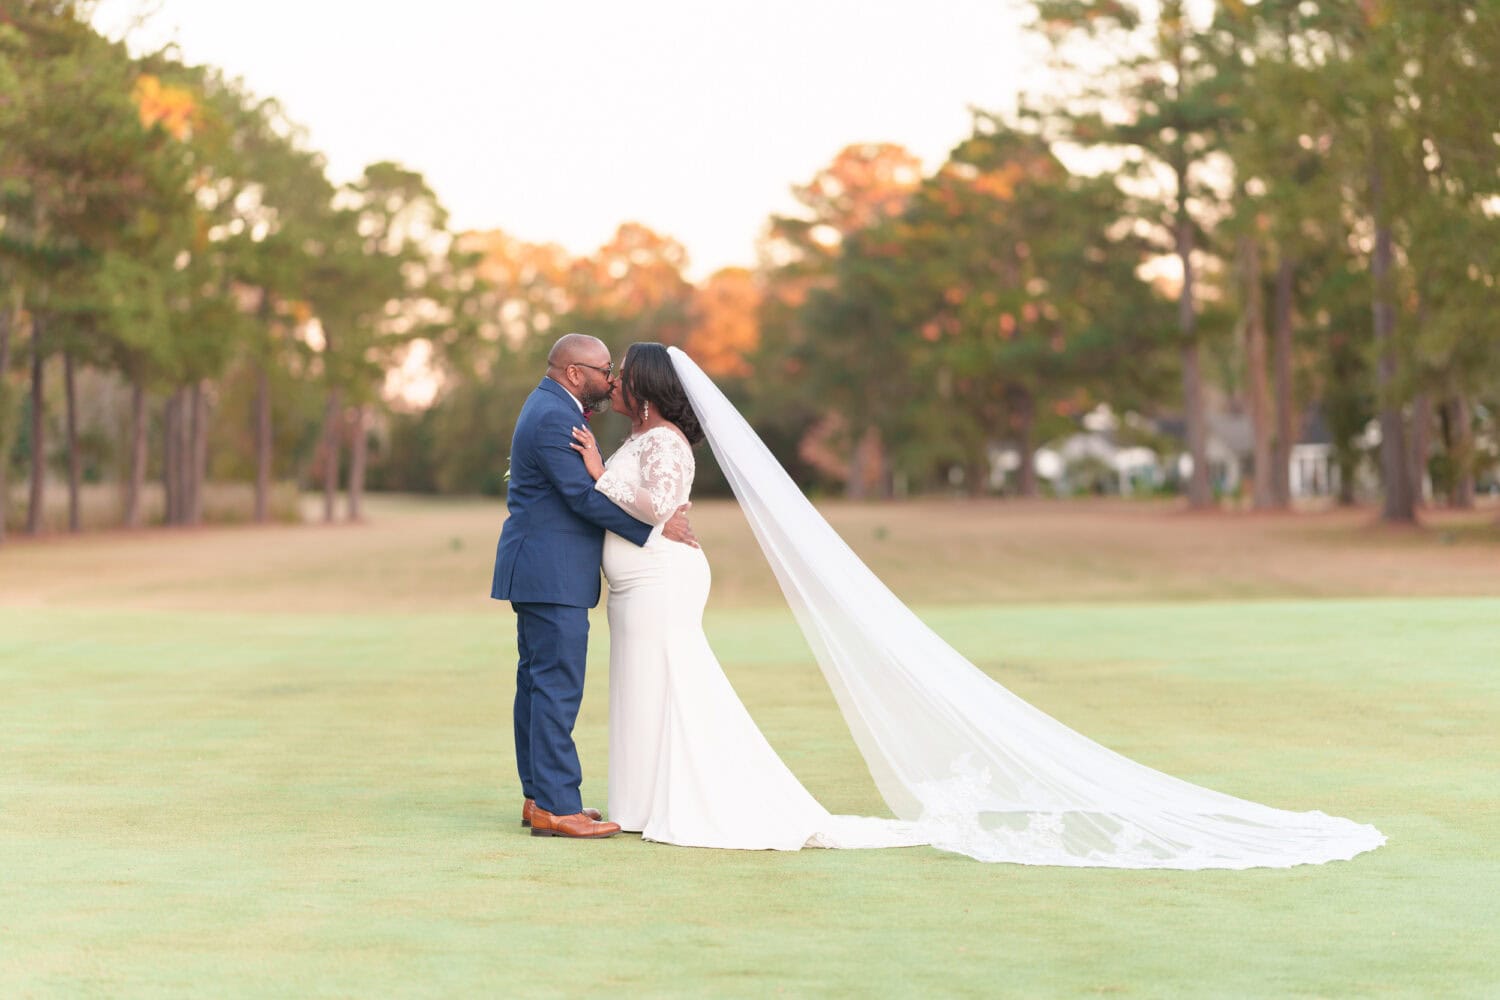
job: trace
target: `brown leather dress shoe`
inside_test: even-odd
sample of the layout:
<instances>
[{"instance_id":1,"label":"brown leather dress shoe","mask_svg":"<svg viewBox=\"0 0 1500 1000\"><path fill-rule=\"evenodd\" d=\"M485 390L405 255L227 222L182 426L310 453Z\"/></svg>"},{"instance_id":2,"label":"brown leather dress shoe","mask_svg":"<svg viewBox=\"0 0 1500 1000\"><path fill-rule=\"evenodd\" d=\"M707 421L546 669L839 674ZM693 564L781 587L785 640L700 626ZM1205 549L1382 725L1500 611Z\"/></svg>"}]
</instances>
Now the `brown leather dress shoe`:
<instances>
[{"instance_id":1,"label":"brown leather dress shoe","mask_svg":"<svg viewBox=\"0 0 1500 1000\"><path fill-rule=\"evenodd\" d=\"M611 822L597 822L583 813L579 813L565 816L556 816L538 807L534 807L532 815L531 836L536 837L561 837L579 839L600 839L613 836L621 831L621 826Z\"/></svg>"},{"instance_id":2,"label":"brown leather dress shoe","mask_svg":"<svg viewBox=\"0 0 1500 1000\"><path fill-rule=\"evenodd\" d=\"M532 824L532 814L536 807L533 799L527 798L523 804L521 824L525 828L529 828ZM584 808L582 814L592 820L597 821L602 820L602 813L596 809Z\"/></svg>"}]
</instances>

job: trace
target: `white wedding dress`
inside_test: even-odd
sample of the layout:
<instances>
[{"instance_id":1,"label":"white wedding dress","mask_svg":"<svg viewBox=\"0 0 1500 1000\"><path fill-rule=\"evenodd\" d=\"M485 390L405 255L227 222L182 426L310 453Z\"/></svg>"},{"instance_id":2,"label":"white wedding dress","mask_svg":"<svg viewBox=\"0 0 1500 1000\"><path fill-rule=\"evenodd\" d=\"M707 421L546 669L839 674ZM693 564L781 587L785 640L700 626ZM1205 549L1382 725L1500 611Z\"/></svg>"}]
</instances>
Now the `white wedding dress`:
<instances>
[{"instance_id":1,"label":"white wedding dress","mask_svg":"<svg viewBox=\"0 0 1500 1000\"><path fill-rule=\"evenodd\" d=\"M602 564L609 584L610 670L610 757L608 791L609 819L648 840L694 847L795 850L805 847L886 847L917 843L911 824L890 820L831 816L803 787L760 732L726 677L704 636L702 616L710 588L710 567L702 550L664 539L658 529L643 547L607 533ZM610 458L596 488L638 519L661 526L689 497L695 469L692 449L677 430L660 426L632 437Z\"/></svg>"},{"instance_id":2,"label":"white wedding dress","mask_svg":"<svg viewBox=\"0 0 1500 1000\"><path fill-rule=\"evenodd\" d=\"M925 843L987 862L1143 869L1214 869L1279 868L1349 859L1386 842L1377 828L1317 811L1283 810L1234 797L1163 774L1103 747L1018 698L951 648L883 585L823 519L728 400L685 352L667 349L716 458L790 605L885 802L900 821L831 816L809 796L767 744L722 673L700 629L710 576L703 552L654 537L643 549L608 534L603 563L611 588L611 819L656 841L714 847L872 846ZM661 524L689 494L694 463L686 441L668 428L634 437L614 455L597 488L644 520Z\"/></svg>"}]
</instances>

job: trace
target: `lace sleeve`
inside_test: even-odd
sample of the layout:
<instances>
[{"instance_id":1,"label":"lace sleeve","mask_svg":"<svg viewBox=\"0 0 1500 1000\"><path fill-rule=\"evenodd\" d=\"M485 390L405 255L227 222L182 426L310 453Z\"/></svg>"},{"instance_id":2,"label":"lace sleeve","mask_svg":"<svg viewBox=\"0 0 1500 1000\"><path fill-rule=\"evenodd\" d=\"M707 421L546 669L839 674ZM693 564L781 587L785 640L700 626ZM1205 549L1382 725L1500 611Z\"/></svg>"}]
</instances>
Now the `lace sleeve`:
<instances>
[{"instance_id":1,"label":"lace sleeve","mask_svg":"<svg viewBox=\"0 0 1500 1000\"><path fill-rule=\"evenodd\" d=\"M696 463L690 447L675 431L660 429L642 441L638 457L640 474L639 481L632 482L608 469L595 485L597 489L633 516L652 524L663 524L689 497Z\"/></svg>"}]
</instances>

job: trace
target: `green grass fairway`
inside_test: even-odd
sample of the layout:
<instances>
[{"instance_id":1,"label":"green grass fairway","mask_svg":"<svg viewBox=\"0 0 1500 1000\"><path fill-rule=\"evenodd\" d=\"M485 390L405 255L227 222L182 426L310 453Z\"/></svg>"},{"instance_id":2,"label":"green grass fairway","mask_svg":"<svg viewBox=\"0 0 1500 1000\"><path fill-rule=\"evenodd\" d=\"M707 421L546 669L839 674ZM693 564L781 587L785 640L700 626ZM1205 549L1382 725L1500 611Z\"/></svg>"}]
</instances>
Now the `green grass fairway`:
<instances>
[{"instance_id":1,"label":"green grass fairway","mask_svg":"<svg viewBox=\"0 0 1500 1000\"><path fill-rule=\"evenodd\" d=\"M719 852L649 845L630 835L592 844L530 838L520 827L509 723L515 636L508 607L484 600L499 506L381 500L370 527L241 529L51 540L0 549L0 997L767 996L1500 997L1500 547L1486 525L1386 536L1346 519L1193 519L1165 509L968 507L946 519L941 505L836 508L832 518L899 592L915 594L924 618L993 677L1071 726L1141 762L1224 791L1287 808L1321 810L1379 825L1390 843L1353 861L1273 872L1134 872L986 865L926 848L869 852ZM726 594L711 604L708 631L737 688L792 769L834 811L881 812L882 806L790 615L777 604L731 511L706 505L698 522ZM605 804L608 632L595 617L589 688L578 732L588 804ZM923 564L900 539L972 557Z\"/></svg>"}]
</instances>

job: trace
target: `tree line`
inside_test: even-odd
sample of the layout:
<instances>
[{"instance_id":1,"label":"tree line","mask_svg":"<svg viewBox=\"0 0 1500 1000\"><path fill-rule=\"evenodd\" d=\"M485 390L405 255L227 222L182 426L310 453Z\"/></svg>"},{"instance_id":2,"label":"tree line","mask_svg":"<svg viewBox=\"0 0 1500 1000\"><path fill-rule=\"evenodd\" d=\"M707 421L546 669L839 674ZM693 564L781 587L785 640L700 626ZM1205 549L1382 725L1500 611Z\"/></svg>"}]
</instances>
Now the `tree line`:
<instances>
[{"instance_id":1,"label":"tree line","mask_svg":"<svg viewBox=\"0 0 1500 1000\"><path fill-rule=\"evenodd\" d=\"M1203 354L1214 349L1211 314L1222 308L1237 353L1234 377L1254 425L1255 475L1254 506L1284 506L1297 399L1314 398L1327 416L1348 489L1357 457L1352 444L1372 413L1378 420L1380 486L1386 520L1412 521L1424 476L1459 507L1472 504L1477 468L1493 463L1500 341L1494 320L1500 202L1500 135L1491 107L1500 90L1500 7L1487 0L1227 0L1207 6L1162 0L1147 20L1141 4L1039 0L1037 26L1051 43L1059 75L1074 85L1046 111L1059 136L1123 152L1124 162L1149 178L1137 217L1163 236L1179 263L1176 328L1184 410L1195 467L1188 492L1194 507L1211 502L1202 474ZM1069 55L1082 46L1111 53L1101 71L1084 76L1069 66ZM1488 453L1477 453L1475 430L1486 426Z\"/></svg>"},{"instance_id":2,"label":"tree line","mask_svg":"<svg viewBox=\"0 0 1500 1000\"><path fill-rule=\"evenodd\" d=\"M933 170L893 143L851 145L794 192L800 211L768 219L757 263L689 282L684 247L636 222L584 257L496 232L453 232L440 200L417 171L379 162L341 186L284 111L211 67L185 65L169 51L137 56L97 32L74 2L14 0L0 17L0 539L15 484L27 483L21 529L41 532L49 483L64 483L74 530L85 480L118 482L120 524L144 524L147 482L157 482L165 524L199 523L209 481L252 482L252 520L272 518L276 483L322 489L324 518L358 517L364 489L500 493L511 428L553 337L568 329L600 335L619 354L635 339L681 344L714 375L804 486L858 496L953 488L986 491L997 444L1019 456L1010 491L1041 491L1031 455L1097 405L1180 422L1190 471L1179 486L1195 508L1214 504L1207 448L1210 411L1243 407L1253 428L1252 504L1287 507L1289 453L1309 406L1323 414L1349 491L1373 422L1384 517L1412 520L1424 478L1453 505L1472 504L1476 479L1494 464L1500 396L1500 336L1494 328L1500 199L1500 11L1482 0L1271 0L1211 3L1036 0L1032 28L1051 53L1049 88L1005 115L975 110L971 133Z\"/></svg>"}]
</instances>

